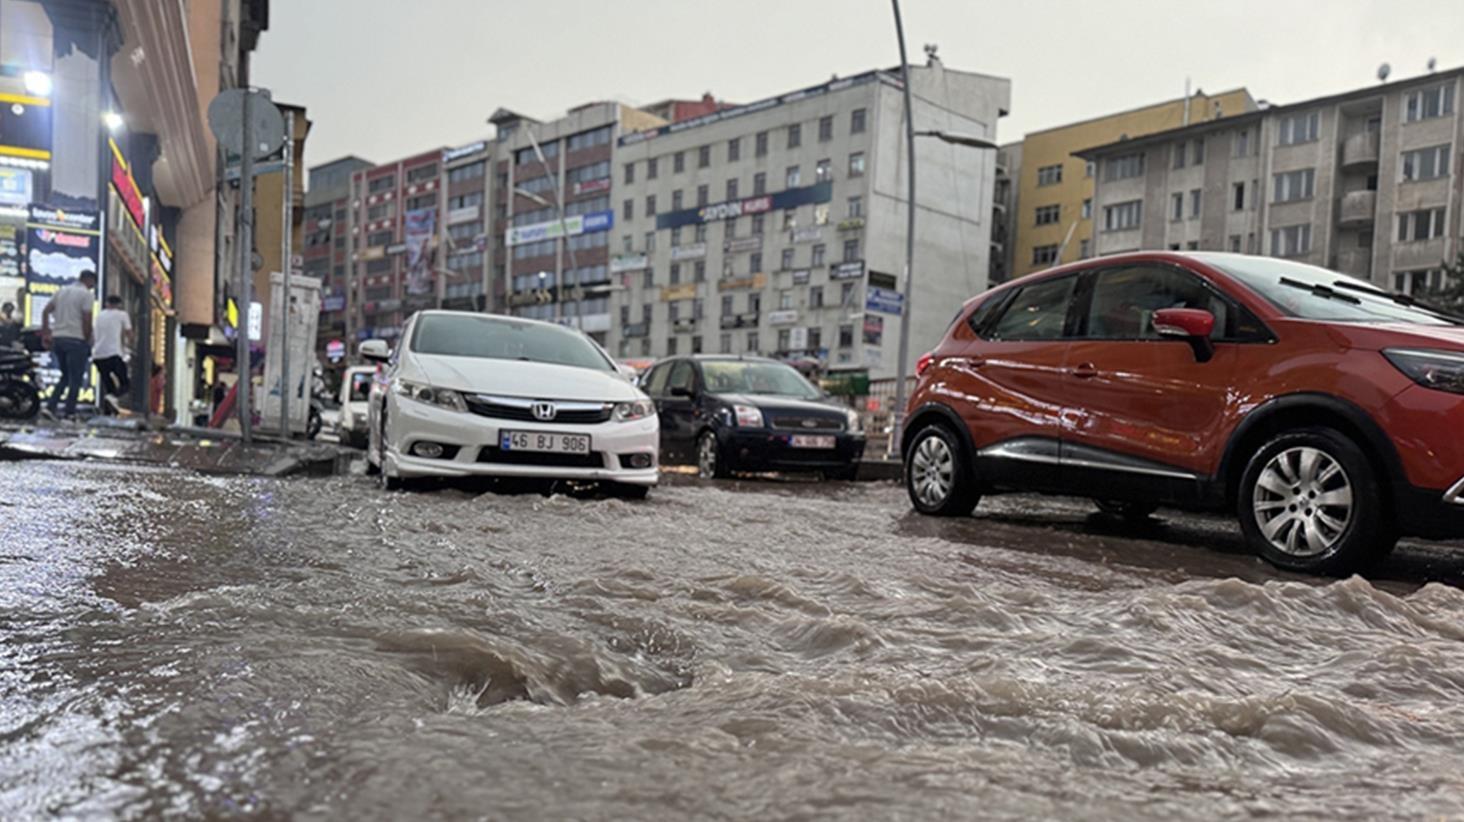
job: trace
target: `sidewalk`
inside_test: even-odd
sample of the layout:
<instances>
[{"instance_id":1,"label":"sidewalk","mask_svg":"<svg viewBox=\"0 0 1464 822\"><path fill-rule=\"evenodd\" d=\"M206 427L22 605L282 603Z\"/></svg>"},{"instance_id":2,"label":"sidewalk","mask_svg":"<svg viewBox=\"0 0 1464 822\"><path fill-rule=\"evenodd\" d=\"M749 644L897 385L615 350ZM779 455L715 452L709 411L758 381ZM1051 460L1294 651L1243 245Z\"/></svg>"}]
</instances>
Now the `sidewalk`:
<instances>
[{"instance_id":1,"label":"sidewalk","mask_svg":"<svg viewBox=\"0 0 1464 822\"><path fill-rule=\"evenodd\" d=\"M34 421L28 424L0 423L0 461L43 459L66 460L96 459L165 466L211 474L279 476L301 475L324 476L349 473L351 464L362 452L337 445L304 441L287 442L258 440L247 446L234 435L207 429L183 429L147 430L137 421L100 417L81 423Z\"/></svg>"}]
</instances>

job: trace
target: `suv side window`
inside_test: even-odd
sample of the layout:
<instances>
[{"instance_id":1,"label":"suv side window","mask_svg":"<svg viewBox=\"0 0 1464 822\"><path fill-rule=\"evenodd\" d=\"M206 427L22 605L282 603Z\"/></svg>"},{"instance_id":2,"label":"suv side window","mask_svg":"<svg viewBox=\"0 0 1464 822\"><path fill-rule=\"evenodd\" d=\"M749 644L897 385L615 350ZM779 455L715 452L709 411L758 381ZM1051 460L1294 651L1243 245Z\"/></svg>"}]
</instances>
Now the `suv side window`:
<instances>
[{"instance_id":1,"label":"suv side window","mask_svg":"<svg viewBox=\"0 0 1464 822\"><path fill-rule=\"evenodd\" d=\"M654 397L661 397L666 395L666 384L672 368L676 363L663 363L654 367L645 379L645 390L648 395Z\"/></svg>"},{"instance_id":2,"label":"suv side window","mask_svg":"<svg viewBox=\"0 0 1464 822\"><path fill-rule=\"evenodd\" d=\"M1068 312L1078 278L1075 274L1033 283L1022 288L1007 302L1005 309L999 318L989 326L988 338L1005 341L1031 341L1056 340L1064 337Z\"/></svg>"},{"instance_id":3,"label":"suv side window","mask_svg":"<svg viewBox=\"0 0 1464 822\"><path fill-rule=\"evenodd\" d=\"M690 361L680 360L675 363L667 382L666 393L670 393L672 389L683 388L690 392L694 386L695 378L694 369Z\"/></svg>"},{"instance_id":4,"label":"suv side window","mask_svg":"<svg viewBox=\"0 0 1464 822\"><path fill-rule=\"evenodd\" d=\"M1151 340L1160 338L1153 328L1153 313L1164 308L1191 308L1209 311L1216 319L1211 339L1252 339L1265 331L1253 316L1209 287L1198 276L1169 267L1143 265L1103 270L1094 275L1089 308L1082 324L1081 336L1091 339L1130 340Z\"/></svg>"}]
</instances>

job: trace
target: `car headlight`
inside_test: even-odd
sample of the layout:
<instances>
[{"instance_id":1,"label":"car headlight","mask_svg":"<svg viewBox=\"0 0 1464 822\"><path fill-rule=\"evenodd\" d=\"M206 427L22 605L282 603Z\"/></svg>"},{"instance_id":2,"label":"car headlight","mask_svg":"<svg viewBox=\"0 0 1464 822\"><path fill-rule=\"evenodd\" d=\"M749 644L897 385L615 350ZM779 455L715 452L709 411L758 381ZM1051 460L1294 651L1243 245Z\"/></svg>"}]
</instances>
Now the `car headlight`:
<instances>
[{"instance_id":1,"label":"car headlight","mask_svg":"<svg viewBox=\"0 0 1464 822\"><path fill-rule=\"evenodd\" d=\"M849 408L846 412L847 418L847 430L852 433L857 433L862 431L862 417L858 412Z\"/></svg>"},{"instance_id":2,"label":"car headlight","mask_svg":"<svg viewBox=\"0 0 1464 822\"><path fill-rule=\"evenodd\" d=\"M612 415L613 420L619 422L627 422L640 420L655 415L656 411L652 403L647 400L637 400L637 401L617 403L614 407Z\"/></svg>"},{"instance_id":3,"label":"car headlight","mask_svg":"<svg viewBox=\"0 0 1464 822\"><path fill-rule=\"evenodd\" d=\"M456 411L467 411L466 404L462 396L459 392L446 389L438 389L424 384L401 380L396 380L393 386L394 391L399 395L425 404L434 405Z\"/></svg>"},{"instance_id":4,"label":"car headlight","mask_svg":"<svg viewBox=\"0 0 1464 822\"><path fill-rule=\"evenodd\" d=\"M1418 384L1428 388L1464 395L1464 353L1448 351L1423 349L1387 349L1382 352L1389 362Z\"/></svg>"},{"instance_id":5,"label":"car headlight","mask_svg":"<svg viewBox=\"0 0 1464 822\"><path fill-rule=\"evenodd\" d=\"M732 406L737 427L760 428L764 426L764 421L762 413L758 407L749 405L736 404Z\"/></svg>"}]
</instances>

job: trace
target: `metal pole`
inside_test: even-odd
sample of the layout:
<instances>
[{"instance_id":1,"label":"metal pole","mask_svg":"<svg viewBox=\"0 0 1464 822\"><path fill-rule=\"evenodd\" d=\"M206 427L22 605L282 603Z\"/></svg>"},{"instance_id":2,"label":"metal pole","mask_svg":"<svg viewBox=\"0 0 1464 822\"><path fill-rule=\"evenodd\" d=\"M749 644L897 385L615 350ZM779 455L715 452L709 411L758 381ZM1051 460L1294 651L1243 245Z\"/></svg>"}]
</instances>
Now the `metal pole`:
<instances>
[{"instance_id":1,"label":"metal pole","mask_svg":"<svg viewBox=\"0 0 1464 822\"><path fill-rule=\"evenodd\" d=\"M570 260L571 268L577 271L578 267L574 252L569 240L560 190L560 174L551 170L531 128L525 128L525 132L528 136L537 158L546 176L552 177L553 183L551 190L554 195L554 203L560 226L561 238ZM555 320L563 319L562 271L556 271L556 283Z\"/></svg>"},{"instance_id":2,"label":"metal pole","mask_svg":"<svg viewBox=\"0 0 1464 822\"><path fill-rule=\"evenodd\" d=\"M447 223L447 203L448 173L445 162L440 158L438 168L438 200L436 224L437 232L437 248L433 255L431 268L434 273L434 283L436 295L436 309L441 310L444 304L448 275L447 259L449 248L449 239ZM486 203L481 210L486 210Z\"/></svg>"},{"instance_id":3,"label":"metal pole","mask_svg":"<svg viewBox=\"0 0 1464 822\"><path fill-rule=\"evenodd\" d=\"M252 227L253 217L254 153L255 149L252 119L252 103L256 92L251 88L246 88L242 104L243 133L241 159L240 192L237 212L238 230L241 314L242 320L236 330L236 368L238 376L235 395L243 442L252 442L250 342L248 332L250 307L252 302L253 246Z\"/></svg>"},{"instance_id":4,"label":"metal pole","mask_svg":"<svg viewBox=\"0 0 1464 822\"><path fill-rule=\"evenodd\" d=\"M283 175L283 194L281 256L284 268L281 319L281 392L280 431L285 439L291 439L293 434L289 409L289 403L293 388L290 371L290 320L292 299L291 280L293 264L291 258L292 249L293 171L292 165L294 148L293 137L294 113L286 113L286 133Z\"/></svg>"},{"instance_id":5,"label":"metal pole","mask_svg":"<svg viewBox=\"0 0 1464 822\"><path fill-rule=\"evenodd\" d=\"M345 291L345 351L342 359L343 369L349 367L355 354L354 315L354 283L356 272L354 256L354 232L356 217L355 198L356 194L355 173L348 182L347 199L347 216L344 229L346 233L345 274L343 286Z\"/></svg>"},{"instance_id":6,"label":"metal pole","mask_svg":"<svg viewBox=\"0 0 1464 822\"><path fill-rule=\"evenodd\" d=\"M915 134L907 56L899 0L892 0L900 57L900 65L908 159L907 164L908 191L906 252L903 313L899 337L895 401L892 411L892 428L888 451L893 456L901 456L901 441L905 414L907 370L909 355L909 337L913 314L913 290L916 215Z\"/></svg>"}]
</instances>

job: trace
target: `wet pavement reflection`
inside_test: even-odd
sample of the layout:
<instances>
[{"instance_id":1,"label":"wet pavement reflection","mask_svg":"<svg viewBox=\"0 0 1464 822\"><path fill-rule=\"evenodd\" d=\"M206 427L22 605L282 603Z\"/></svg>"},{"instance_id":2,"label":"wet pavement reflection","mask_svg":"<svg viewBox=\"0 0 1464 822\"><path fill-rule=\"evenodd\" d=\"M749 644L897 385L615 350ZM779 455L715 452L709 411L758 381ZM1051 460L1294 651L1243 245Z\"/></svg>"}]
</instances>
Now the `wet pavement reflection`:
<instances>
[{"instance_id":1,"label":"wet pavement reflection","mask_svg":"<svg viewBox=\"0 0 1464 822\"><path fill-rule=\"evenodd\" d=\"M1010 497L985 500L972 519L916 517L896 485L672 479L643 503L583 495L506 494L471 484L385 494L366 478L288 479L206 477L167 469L76 463L0 463L0 817L234 815L376 818L1019 818L1412 817L1464 813L1464 642L1464 550L1407 542L1367 579L1327 580L1278 573L1243 551L1237 531L1221 518L1164 516L1134 527L1097 515L1086 501Z\"/></svg>"}]
</instances>

